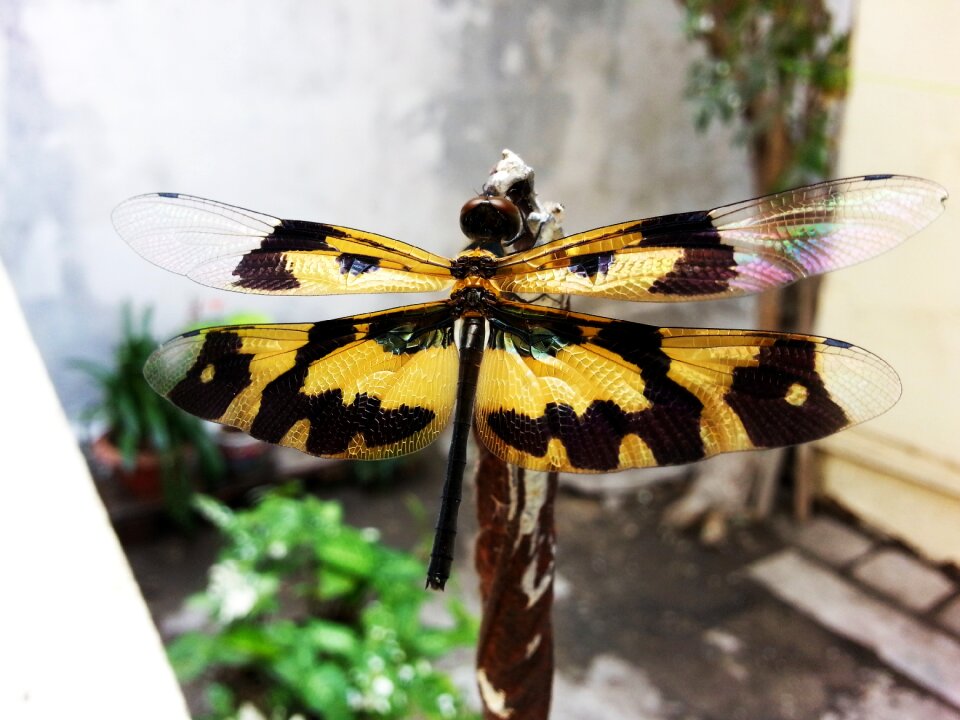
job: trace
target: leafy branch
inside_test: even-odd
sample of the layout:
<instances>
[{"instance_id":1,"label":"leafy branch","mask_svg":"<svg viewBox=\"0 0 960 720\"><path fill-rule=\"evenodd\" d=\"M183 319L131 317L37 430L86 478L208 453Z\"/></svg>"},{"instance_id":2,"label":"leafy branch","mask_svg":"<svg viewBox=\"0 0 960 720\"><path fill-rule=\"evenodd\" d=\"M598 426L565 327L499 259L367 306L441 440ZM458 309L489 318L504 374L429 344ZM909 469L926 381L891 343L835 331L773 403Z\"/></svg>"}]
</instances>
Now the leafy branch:
<instances>
[{"instance_id":1,"label":"leafy branch","mask_svg":"<svg viewBox=\"0 0 960 720\"><path fill-rule=\"evenodd\" d=\"M687 95L697 103L695 123L702 130L715 121L727 124L740 121L737 139L749 147L755 171L756 189L760 194L820 180L831 175L839 121L838 105L847 92L850 33L834 31L832 19L822 0L798 3L790 0L679 0L686 11L685 28L688 36L705 44L707 56L694 62L689 71Z\"/></svg>"}]
</instances>

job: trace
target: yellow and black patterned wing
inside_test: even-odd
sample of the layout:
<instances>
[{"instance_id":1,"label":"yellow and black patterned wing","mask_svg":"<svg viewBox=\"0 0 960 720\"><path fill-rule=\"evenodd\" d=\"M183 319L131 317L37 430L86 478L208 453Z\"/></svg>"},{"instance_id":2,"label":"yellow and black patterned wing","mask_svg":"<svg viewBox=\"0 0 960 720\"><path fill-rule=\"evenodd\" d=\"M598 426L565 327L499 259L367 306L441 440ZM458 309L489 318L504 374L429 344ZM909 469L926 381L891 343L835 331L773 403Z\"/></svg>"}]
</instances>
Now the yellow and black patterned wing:
<instances>
[{"instance_id":1,"label":"yellow and black patterned wing","mask_svg":"<svg viewBox=\"0 0 960 720\"><path fill-rule=\"evenodd\" d=\"M722 452L790 445L815 440L884 412L899 399L900 385L894 370L877 357L850 344L820 337L755 331L663 328L507 302L492 310L490 339L481 365L475 408L475 426L484 444L503 460L531 469L590 473L691 462Z\"/></svg>"},{"instance_id":2,"label":"yellow and black patterned wing","mask_svg":"<svg viewBox=\"0 0 960 720\"><path fill-rule=\"evenodd\" d=\"M444 289L452 285L449 260L402 242L371 233L323 223L279 219L272 216L184 194L160 193L137 196L120 204L111 215L117 232L142 256L160 266L208 286L242 292L289 295L313 295L392 292L424 292Z\"/></svg>"},{"instance_id":3,"label":"yellow and black patterned wing","mask_svg":"<svg viewBox=\"0 0 960 720\"><path fill-rule=\"evenodd\" d=\"M453 341L453 319L445 303L432 303L309 324L226 326L190 332L165 343L150 358L143 372L152 387L182 409L206 419L237 427L262 440L321 456L357 459L392 457L418 450L433 441L449 421L454 402L459 354Z\"/></svg>"},{"instance_id":4,"label":"yellow and black patterned wing","mask_svg":"<svg viewBox=\"0 0 960 720\"><path fill-rule=\"evenodd\" d=\"M570 236L498 260L493 282L503 291L522 293L566 293L639 301L673 301L717 298L746 294L786 285L799 279L855 264L890 249L932 221L942 212L946 191L931 181L904 176L876 175L825 182L710 210L676 214L617 224Z\"/></svg>"}]
</instances>

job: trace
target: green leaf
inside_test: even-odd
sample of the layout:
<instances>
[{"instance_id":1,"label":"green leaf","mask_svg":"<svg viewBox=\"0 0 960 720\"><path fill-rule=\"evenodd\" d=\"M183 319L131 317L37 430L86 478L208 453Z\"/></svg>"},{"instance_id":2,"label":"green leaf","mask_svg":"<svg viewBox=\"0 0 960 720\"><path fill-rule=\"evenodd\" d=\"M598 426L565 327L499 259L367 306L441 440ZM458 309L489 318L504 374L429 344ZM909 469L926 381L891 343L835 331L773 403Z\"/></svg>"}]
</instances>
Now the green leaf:
<instances>
[{"instance_id":1,"label":"green leaf","mask_svg":"<svg viewBox=\"0 0 960 720\"><path fill-rule=\"evenodd\" d=\"M318 559L332 567L356 576L367 577L371 575L377 567L377 552L353 529L349 532L345 530L337 535L328 537L315 544L315 552Z\"/></svg>"},{"instance_id":2,"label":"green leaf","mask_svg":"<svg viewBox=\"0 0 960 720\"><path fill-rule=\"evenodd\" d=\"M324 620L312 620L303 627L302 631L317 652L331 655L346 656L353 656L359 651L359 639L356 631L342 624Z\"/></svg>"},{"instance_id":3,"label":"green leaf","mask_svg":"<svg viewBox=\"0 0 960 720\"><path fill-rule=\"evenodd\" d=\"M157 396L147 389L153 397L142 397L141 399L146 428L149 435L152 447L161 455L168 453L173 449L173 443L167 421L162 411L157 405L156 400Z\"/></svg>"},{"instance_id":4,"label":"green leaf","mask_svg":"<svg viewBox=\"0 0 960 720\"><path fill-rule=\"evenodd\" d=\"M236 712L236 702L234 694L230 688L223 684L218 682L213 682L208 685L204 694L206 702L216 717L226 717L233 716Z\"/></svg>"},{"instance_id":5,"label":"green leaf","mask_svg":"<svg viewBox=\"0 0 960 720\"><path fill-rule=\"evenodd\" d=\"M318 571L317 586L317 595L320 600L331 600L349 596L357 590L359 581L351 574L346 574L338 569L323 567Z\"/></svg>"},{"instance_id":6,"label":"green leaf","mask_svg":"<svg viewBox=\"0 0 960 720\"><path fill-rule=\"evenodd\" d=\"M416 596L421 596L420 590L422 590L420 581L426 574L426 565L420 559L408 553L380 548L380 556L377 561L377 571L374 576L375 582L378 586L384 589L396 589L399 585L405 590L415 588Z\"/></svg>"},{"instance_id":7,"label":"green leaf","mask_svg":"<svg viewBox=\"0 0 960 720\"><path fill-rule=\"evenodd\" d=\"M422 629L415 639L415 645L417 652L429 658L438 658L456 648L471 644L476 635L466 633L459 635L445 629Z\"/></svg>"},{"instance_id":8,"label":"green leaf","mask_svg":"<svg viewBox=\"0 0 960 720\"><path fill-rule=\"evenodd\" d=\"M249 624L236 624L229 627L222 634L219 642L214 645L214 662L229 665L240 665L256 660L260 661L272 659L278 656L280 649L278 642L278 629L275 625L267 623L260 626Z\"/></svg>"},{"instance_id":9,"label":"green leaf","mask_svg":"<svg viewBox=\"0 0 960 720\"><path fill-rule=\"evenodd\" d=\"M117 430L126 433L131 436L138 438L142 435L140 416L134 398L127 395L122 395L116 398L116 406L117 412L121 425Z\"/></svg>"},{"instance_id":10,"label":"green leaf","mask_svg":"<svg viewBox=\"0 0 960 720\"><path fill-rule=\"evenodd\" d=\"M213 637L201 633L193 632L179 636L167 648L168 657L177 677L183 682L189 682L203 673L212 663L218 641Z\"/></svg>"},{"instance_id":11,"label":"green leaf","mask_svg":"<svg viewBox=\"0 0 960 720\"><path fill-rule=\"evenodd\" d=\"M311 496L307 496L303 501L306 510L311 517L312 521L328 531L341 528L343 525L343 511L341 506L335 502L323 502Z\"/></svg>"},{"instance_id":12,"label":"green leaf","mask_svg":"<svg viewBox=\"0 0 960 720\"><path fill-rule=\"evenodd\" d=\"M321 714L327 720L352 720L354 715L347 702L348 680L344 670L332 663L323 663L306 674L303 684L297 689L299 696L308 708Z\"/></svg>"},{"instance_id":13,"label":"green leaf","mask_svg":"<svg viewBox=\"0 0 960 720\"><path fill-rule=\"evenodd\" d=\"M236 517L234 513L230 508L209 496L197 494L193 498L192 502L195 509L209 522L225 533L230 533L236 525Z\"/></svg>"},{"instance_id":14,"label":"green leaf","mask_svg":"<svg viewBox=\"0 0 960 720\"><path fill-rule=\"evenodd\" d=\"M292 648L302 644L303 632L303 628L293 621L284 619L262 624L265 637L269 639L271 643L279 647Z\"/></svg>"}]
</instances>

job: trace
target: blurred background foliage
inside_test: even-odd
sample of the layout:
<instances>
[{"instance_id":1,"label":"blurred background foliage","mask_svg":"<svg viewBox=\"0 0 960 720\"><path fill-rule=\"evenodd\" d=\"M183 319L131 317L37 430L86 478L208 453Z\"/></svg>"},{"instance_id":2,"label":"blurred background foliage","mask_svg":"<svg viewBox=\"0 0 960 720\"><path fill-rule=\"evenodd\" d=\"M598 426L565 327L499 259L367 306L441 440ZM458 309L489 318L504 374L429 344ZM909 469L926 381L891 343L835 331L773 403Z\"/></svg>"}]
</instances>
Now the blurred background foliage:
<instances>
[{"instance_id":1,"label":"blurred background foliage","mask_svg":"<svg viewBox=\"0 0 960 720\"><path fill-rule=\"evenodd\" d=\"M702 130L713 122L736 123L738 140L748 146L755 173L755 190L759 195L830 178L835 166L841 103L847 93L850 32L837 29L824 0L793 2L789 0L680 0L685 10L685 30L688 37L704 46L707 55L690 64L687 94L696 104L695 123Z\"/></svg>"}]
</instances>

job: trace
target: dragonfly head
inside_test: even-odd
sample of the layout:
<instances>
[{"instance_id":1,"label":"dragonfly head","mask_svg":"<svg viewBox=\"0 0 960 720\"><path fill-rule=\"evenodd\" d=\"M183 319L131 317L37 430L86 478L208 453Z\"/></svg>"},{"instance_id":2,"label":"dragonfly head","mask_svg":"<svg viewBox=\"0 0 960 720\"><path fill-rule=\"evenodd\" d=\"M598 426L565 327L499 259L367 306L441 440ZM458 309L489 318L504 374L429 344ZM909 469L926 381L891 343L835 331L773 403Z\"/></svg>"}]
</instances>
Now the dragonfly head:
<instances>
[{"instance_id":1,"label":"dragonfly head","mask_svg":"<svg viewBox=\"0 0 960 720\"><path fill-rule=\"evenodd\" d=\"M523 230L523 220L520 210L513 202L503 197L491 196L478 196L466 202L460 211L460 222L461 230L471 242L467 249L481 249L489 251L498 256L504 256L504 247L512 243Z\"/></svg>"}]
</instances>

